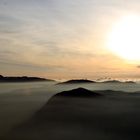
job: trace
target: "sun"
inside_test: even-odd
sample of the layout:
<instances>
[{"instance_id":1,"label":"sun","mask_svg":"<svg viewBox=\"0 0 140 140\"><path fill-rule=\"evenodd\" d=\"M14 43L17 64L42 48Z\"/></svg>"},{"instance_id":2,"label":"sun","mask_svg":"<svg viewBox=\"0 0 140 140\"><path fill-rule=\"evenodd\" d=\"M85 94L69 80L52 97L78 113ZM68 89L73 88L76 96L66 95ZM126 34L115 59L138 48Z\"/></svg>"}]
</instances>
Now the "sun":
<instances>
[{"instance_id":1,"label":"sun","mask_svg":"<svg viewBox=\"0 0 140 140\"><path fill-rule=\"evenodd\" d=\"M132 15L128 15L130 16L126 16L122 18L121 18L119 22L115 24L110 33L108 37L108 41L107 46L113 53L127 60L136 60L136 61L140 60L140 16Z\"/></svg>"}]
</instances>

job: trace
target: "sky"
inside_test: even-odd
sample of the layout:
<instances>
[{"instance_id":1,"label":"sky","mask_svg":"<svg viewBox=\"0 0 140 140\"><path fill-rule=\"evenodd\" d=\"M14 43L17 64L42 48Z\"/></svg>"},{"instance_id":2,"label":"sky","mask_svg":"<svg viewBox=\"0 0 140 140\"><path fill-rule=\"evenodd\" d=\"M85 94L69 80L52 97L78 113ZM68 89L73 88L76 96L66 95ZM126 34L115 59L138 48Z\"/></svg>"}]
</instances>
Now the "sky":
<instances>
[{"instance_id":1,"label":"sky","mask_svg":"<svg viewBox=\"0 0 140 140\"><path fill-rule=\"evenodd\" d=\"M133 13L140 15L140 0L67 0L0 0L0 74L7 76L19 76L23 75L44 77L53 79L85 78L92 79L105 77L120 78L140 78L140 61L135 62L126 60L112 52L107 46L107 39L112 29L116 23L122 17Z\"/></svg>"}]
</instances>

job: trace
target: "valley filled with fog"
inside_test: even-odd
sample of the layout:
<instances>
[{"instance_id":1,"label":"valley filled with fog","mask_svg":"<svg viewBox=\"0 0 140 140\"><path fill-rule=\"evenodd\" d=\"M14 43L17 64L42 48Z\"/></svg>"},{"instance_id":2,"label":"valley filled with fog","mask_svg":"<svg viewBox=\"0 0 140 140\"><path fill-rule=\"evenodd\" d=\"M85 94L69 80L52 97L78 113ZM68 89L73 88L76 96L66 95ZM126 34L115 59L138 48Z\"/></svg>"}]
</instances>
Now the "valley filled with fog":
<instances>
[{"instance_id":1,"label":"valley filled with fog","mask_svg":"<svg viewBox=\"0 0 140 140\"><path fill-rule=\"evenodd\" d=\"M104 90L113 90L118 91L133 92L129 94L140 91L140 84L138 83L102 83L82 84L75 84L61 85L57 84L57 82L28 82L26 83L0 83L0 136L4 135L5 134L9 131L13 129L13 128L29 119L33 114L37 111L54 95L59 92L68 90L80 87L86 88L93 91ZM106 94L106 92L103 93Z\"/></svg>"}]
</instances>

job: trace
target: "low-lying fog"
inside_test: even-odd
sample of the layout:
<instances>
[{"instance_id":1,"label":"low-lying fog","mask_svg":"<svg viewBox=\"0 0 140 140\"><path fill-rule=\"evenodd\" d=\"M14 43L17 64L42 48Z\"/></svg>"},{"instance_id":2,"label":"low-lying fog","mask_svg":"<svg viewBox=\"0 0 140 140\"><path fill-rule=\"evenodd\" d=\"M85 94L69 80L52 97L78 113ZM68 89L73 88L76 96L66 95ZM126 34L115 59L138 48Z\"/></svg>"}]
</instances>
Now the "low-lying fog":
<instances>
[{"instance_id":1,"label":"low-lying fog","mask_svg":"<svg viewBox=\"0 0 140 140\"><path fill-rule=\"evenodd\" d=\"M30 83L1 83L0 86L0 136L11 130L12 128L21 123L25 121L29 118L38 110L55 94L61 91L73 89L79 87L88 88L86 89L93 90L115 90L131 92L140 91L140 84L122 83L117 83L119 84L114 83L110 84L111 83L102 83L84 84L78 85L80 84L66 85L58 85L57 86L55 82L34 82Z\"/></svg>"}]
</instances>

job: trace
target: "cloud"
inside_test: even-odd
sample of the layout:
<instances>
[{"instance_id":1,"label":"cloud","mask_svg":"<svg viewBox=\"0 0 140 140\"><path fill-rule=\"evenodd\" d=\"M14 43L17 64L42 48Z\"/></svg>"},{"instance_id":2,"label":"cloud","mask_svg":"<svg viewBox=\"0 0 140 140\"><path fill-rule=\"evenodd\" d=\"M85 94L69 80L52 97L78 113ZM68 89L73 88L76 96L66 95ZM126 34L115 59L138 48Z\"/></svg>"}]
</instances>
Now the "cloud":
<instances>
[{"instance_id":1,"label":"cloud","mask_svg":"<svg viewBox=\"0 0 140 140\"><path fill-rule=\"evenodd\" d=\"M3 33L7 34L16 33L20 31L21 30L19 30L22 24L22 22L18 19L14 17L13 17L10 15L6 15L2 14L4 15L0 14L0 33L2 34Z\"/></svg>"},{"instance_id":2,"label":"cloud","mask_svg":"<svg viewBox=\"0 0 140 140\"><path fill-rule=\"evenodd\" d=\"M21 68L34 69L42 71L50 72L48 71L52 72L53 71L58 71L66 69L65 67L59 65L47 64L45 65L47 66L43 66L35 64L26 63L14 62L15 61L11 62L13 61L9 62L4 60L5 61L0 60L0 64L3 65L7 65L10 69L11 65L13 68L14 66L17 67Z\"/></svg>"}]
</instances>

